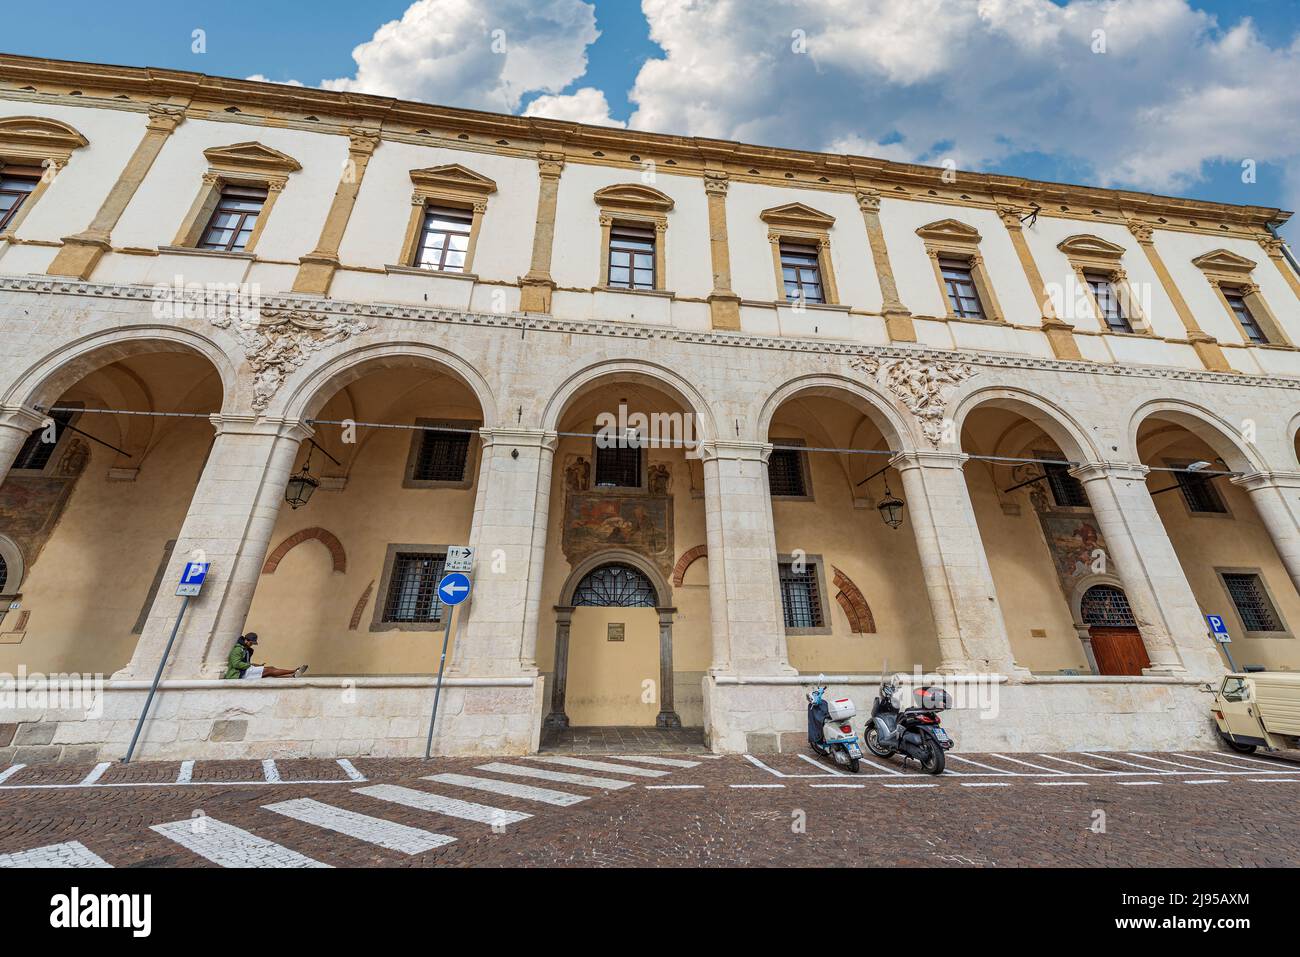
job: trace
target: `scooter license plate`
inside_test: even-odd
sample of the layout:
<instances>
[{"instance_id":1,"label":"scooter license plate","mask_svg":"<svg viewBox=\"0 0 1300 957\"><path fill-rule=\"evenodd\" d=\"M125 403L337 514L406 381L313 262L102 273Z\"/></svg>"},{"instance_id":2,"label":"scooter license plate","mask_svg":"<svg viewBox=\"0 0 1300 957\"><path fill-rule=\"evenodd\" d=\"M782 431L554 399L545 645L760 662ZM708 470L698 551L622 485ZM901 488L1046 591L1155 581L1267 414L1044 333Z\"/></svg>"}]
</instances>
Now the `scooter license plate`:
<instances>
[{"instance_id":1,"label":"scooter license plate","mask_svg":"<svg viewBox=\"0 0 1300 957\"><path fill-rule=\"evenodd\" d=\"M861 748L856 744L851 744L846 747L850 757L859 759L863 756Z\"/></svg>"},{"instance_id":2,"label":"scooter license plate","mask_svg":"<svg viewBox=\"0 0 1300 957\"><path fill-rule=\"evenodd\" d=\"M933 728L933 733L937 740L941 742L946 742L951 740L947 732L941 728Z\"/></svg>"}]
</instances>

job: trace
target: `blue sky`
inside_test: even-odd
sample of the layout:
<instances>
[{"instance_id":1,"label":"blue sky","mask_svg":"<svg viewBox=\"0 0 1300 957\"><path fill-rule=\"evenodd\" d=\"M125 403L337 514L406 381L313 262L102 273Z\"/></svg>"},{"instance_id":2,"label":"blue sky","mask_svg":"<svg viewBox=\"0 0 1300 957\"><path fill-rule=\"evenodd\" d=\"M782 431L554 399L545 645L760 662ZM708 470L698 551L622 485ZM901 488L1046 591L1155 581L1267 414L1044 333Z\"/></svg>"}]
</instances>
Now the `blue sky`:
<instances>
[{"instance_id":1,"label":"blue sky","mask_svg":"<svg viewBox=\"0 0 1300 957\"><path fill-rule=\"evenodd\" d=\"M791 146L876 153L938 164L949 154L959 166L1046 179L1140 188L1215 200L1294 208L1300 198L1300 147L1287 138L1299 112L1280 122L1276 114L1297 105L1276 87L1300 88L1300 0L1119 0L1137 14L1165 18L1139 27L1110 29L1117 58L1095 58L1097 76L1079 77L1093 65L1081 60L1056 69L1037 54L1029 25L1015 31L1014 54L1004 59L1005 46L969 52L981 77L980 109L965 107L953 88L970 76L970 60L932 73L922 64L933 27L915 23L897 0L829 0L814 6L811 0L717 0L716 15L680 15L681 1L592 0L596 29L580 40L583 0L534 0L540 19L524 23L522 0L422 0L458 44L475 48L485 29L500 21L518 50L529 48L534 63L523 82L512 74L516 108L588 120L589 96L598 92L598 121ZM201 5L129 0L117 4L64 0L58 4L14 6L6 12L5 52L318 84L340 78L352 88L499 110L498 100L445 80L416 81L405 51L377 50L370 64L353 59L353 49L371 39L382 24L402 18L413 0L297 3L238 0ZM792 27L807 30L814 57L804 58L769 92L803 89L830 105L806 125L762 102L764 76L783 71ZM1211 89L1237 86L1237 100L1272 121L1242 124L1239 108L1224 106L1223 143L1179 99L1179 90L1218 70ZM1137 73L1093 116L1081 90L1102 82L1121 57L1167 61L1168 89ZM1086 19L1105 14L1100 0L985 0L999 6L1037 5ZM1172 122L1167 158L1158 141L1143 143L1136 157L1115 148L1116 137L1141 139L1143 129ZM1224 37L1250 17L1256 51L1235 49ZM749 56L774 68L716 76L715 67L739 64ZM881 24L896 16L882 44L860 12L868 6ZM403 44L419 47L431 28L404 24ZM191 52L191 32L206 31L206 53ZM436 61L450 50L441 36L424 55ZM1255 160L1256 182L1242 182L1242 158ZM497 67L474 61L475 83L490 82L478 74ZM977 0L941 0L968 13ZM965 37L949 34L941 41L956 50ZM951 134L938 122L946 113L953 118ZM665 46L651 41L653 19ZM1029 112L1019 103L1028 93L1035 102ZM850 91L836 113L839 89ZM1263 47L1275 59L1260 63ZM1197 13L1215 17L1193 24Z\"/></svg>"}]
</instances>

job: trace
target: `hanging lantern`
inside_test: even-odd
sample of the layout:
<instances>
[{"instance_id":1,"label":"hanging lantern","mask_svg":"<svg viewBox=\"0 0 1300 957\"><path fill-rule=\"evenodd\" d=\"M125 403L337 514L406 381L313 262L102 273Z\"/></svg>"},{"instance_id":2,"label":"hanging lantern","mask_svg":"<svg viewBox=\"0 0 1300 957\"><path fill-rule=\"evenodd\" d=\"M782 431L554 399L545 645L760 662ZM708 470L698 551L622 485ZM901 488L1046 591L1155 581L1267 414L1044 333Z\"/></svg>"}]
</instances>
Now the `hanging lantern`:
<instances>
[{"instance_id":1,"label":"hanging lantern","mask_svg":"<svg viewBox=\"0 0 1300 957\"><path fill-rule=\"evenodd\" d=\"M320 484L319 480L311 475L309 469L311 457L311 449L300 472L290 478L287 484L285 494L285 501L295 510L308 502L316 489Z\"/></svg>"},{"instance_id":2,"label":"hanging lantern","mask_svg":"<svg viewBox=\"0 0 1300 957\"><path fill-rule=\"evenodd\" d=\"M886 483L884 496L876 506L885 524L892 528L897 529L902 525L903 517L904 502L893 495Z\"/></svg>"}]
</instances>

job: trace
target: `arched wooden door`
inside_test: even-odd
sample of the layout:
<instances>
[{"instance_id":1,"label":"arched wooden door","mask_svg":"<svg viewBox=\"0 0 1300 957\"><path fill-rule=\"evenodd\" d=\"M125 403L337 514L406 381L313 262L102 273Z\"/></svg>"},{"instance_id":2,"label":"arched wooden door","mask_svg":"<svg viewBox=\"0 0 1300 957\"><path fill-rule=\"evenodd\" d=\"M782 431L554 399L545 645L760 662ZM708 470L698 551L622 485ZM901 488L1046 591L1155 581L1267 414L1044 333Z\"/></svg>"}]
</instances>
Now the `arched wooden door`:
<instances>
[{"instance_id":1,"label":"arched wooden door","mask_svg":"<svg viewBox=\"0 0 1300 957\"><path fill-rule=\"evenodd\" d=\"M1124 592L1116 586L1100 584L1089 588L1082 598L1080 611L1083 621L1087 625L1094 655L1100 673L1106 675L1141 675L1150 664L1143 640Z\"/></svg>"}]
</instances>

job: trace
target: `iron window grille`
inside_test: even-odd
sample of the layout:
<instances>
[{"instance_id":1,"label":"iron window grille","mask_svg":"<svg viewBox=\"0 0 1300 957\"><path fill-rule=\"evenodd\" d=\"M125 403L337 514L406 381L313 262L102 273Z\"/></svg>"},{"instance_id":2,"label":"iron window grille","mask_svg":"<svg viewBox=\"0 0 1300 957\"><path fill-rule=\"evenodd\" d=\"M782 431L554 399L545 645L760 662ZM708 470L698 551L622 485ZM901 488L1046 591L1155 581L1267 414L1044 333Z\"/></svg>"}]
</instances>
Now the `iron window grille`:
<instances>
[{"instance_id":1,"label":"iron window grille","mask_svg":"<svg viewBox=\"0 0 1300 957\"><path fill-rule=\"evenodd\" d=\"M425 213L420 243L416 255L416 266L436 271L464 273L472 224L472 212L444 207L428 206Z\"/></svg>"},{"instance_id":2,"label":"iron window grille","mask_svg":"<svg viewBox=\"0 0 1300 957\"><path fill-rule=\"evenodd\" d=\"M468 433L437 429L426 429L422 431L412 475L414 480L460 482L464 480L468 459L470 437Z\"/></svg>"},{"instance_id":3,"label":"iron window grille","mask_svg":"<svg viewBox=\"0 0 1300 957\"><path fill-rule=\"evenodd\" d=\"M821 304L825 302L817 246L780 242L779 250L786 301Z\"/></svg>"},{"instance_id":4,"label":"iron window grille","mask_svg":"<svg viewBox=\"0 0 1300 957\"><path fill-rule=\"evenodd\" d=\"M657 592L647 576L633 566L619 563L611 563L600 567L587 574L575 589L572 601L572 606L627 607L658 607Z\"/></svg>"},{"instance_id":5,"label":"iron window grille","mask_svg":"<svg viewBox=\"0 0 1300 957\"><path fill-rule=\"evenodd\" d=\"M1198 513L1223 513L1227 511L1222 499L1210 476L1201 475L1193 472L1175 472L1174 476L1189 510Z\"/></svg>"},{"instance_id":6,"label":"iron window grille","mask_svg":"<svg viewBox=\"0 0 1300 957\"><path fill-rule=\"evenodd\" d=\"M54 425L55 437L53 442L43 441L44 428L38 428L29 435L18 453L11 467L15 469L42 470L46 467L74 414L72 410L57 410L48 414Z\"/></svg>"},{"instance_id":7,"label":"iron window grille","mask_svg":"<svg viewBox=\"0 0 1300 957\"><path fill-rule=\"evenodd\" d=\"M612 225L610 233L608 276L608 286L632 289L656 289L655 262L655 252L656 234L654 229L619 225Z\"/></svg>"},{"instance_id":8,"label":"iron window grille","mask_svg":"<svg viewBox=\"0 0 1300 957\"><path fill-rule=\"evenodd\" d=\"M0 232L6 228L39 183L40 176L7 174L0 177Z\"/></svg>"},{"instance_id":9,"label":"iron window grille","mask_svg":"<svg viewBox=\"0 0 1300 957\"><path fill-rule=\"evenodd\" d=\"M1106 326L1111 332L1134 332L1131 324L1124 314L1114 283L1109 276L1095 273L1085 273L1085 280L1091 290Z\"/></svg>"},{"instance_id":10,"label":"iron window grille","mask_svg":"<svg viewBox=\"0 0 1300 957\"><path fill-rule=\"evenodd\" d=\"M1222 573L1222 579L1247 632L1274 632L1283 631L1276 612L1264 588L1259 575L1252 573Z\"/></svg>"},{"instance_id":11,"label":"iron window grille","mask_svg":"<svg viewBox=\"0 0 1300 957\"><path fill-rule=\"evenodd\" d=\"M955 316L970 319L984 319L985 315L974 280L970 263L954 259L940 258L939 264L947 295Z\"/></svg>"},{"instance_id":12,"label":"iron window grille","mask_svg":"<svg viewBox=\"0 0 1300 957\"><path fill-rule=\"evenodd\" d=\"M599 487L616 488L637 488L641 487L642 463L642 450L640 445L621 442L617 445L601 446L598 442L595 452L595 485Z\"/></svg>"},{"instance_id":13,"label":"iron window grille","mask_svg":"<svg viewBox=\"0 0 1300 957\"><path fill-rule=\"evenodd\" d=\"M1136 621L1126 596L1122 590L1114 586L1098 585L1087 590L1081 600L1081 616L1085 624L1107 627L1136 627Z\"/></svg>"},{"instance_id":14,"label":"iron window grille","mask_svg":"<svg viewBox=\"0 0 1300 957\"><path fill-rule=\"evenodd\" d=\"M1055 505L1062 507L1089 507L1090 503L1083 485L1079 480L1069 473L1069 464L1042 463ZM1034 453L1040 458L1044 457L1044 453Z\"/></svg>"},{"instance_id":15,"label":"iron window grille","mask_svg":"<svg viewBox=\"0 0 1300 957\"><path fill-rule=\"evenodd\" d=\"M805 561L802 572L796 570L793 562L779 562L779 577L785 624L786 628L820 628L825 626L815 563Z\"/></svg>"},{"instance_id":16,"label":"iron window grille","mask_svg":"<svg viewBox=\"0 0 1300 957\"><path fill-rule=\"evenodd\" d=\"M398 553L395 557L382 620L386 622L440 622L443 605L438 596L437 587L444 570L446 554L420 553Z\"/></svg>"},{"instance_id":17,"label":"iron window grille","mask_svg":"<svg viewBox=\"0 0 1300 957\"><path fill-rule=\"evenodd\" d=\"M225 186L222 190L215 210L200 242L199 248L232 252L241 252L245 249L259 218L267 197L267 188L236 186Z\"/></svg>"},{"instance_id":18,"label":"iron window grille","mask_svg":"<svg viewBox=\"0 0 1300 957\"><path fill-rule=\"evenodd\" d=\"M4 594L7 583L8 573L7 563L2 555L0 555L0 594Z\"/></svg>"},{"instance_id":19,"label":"iron window grille","mask_svg":"<svg viewBox=\"0 0 1300 957\"><path fill-rule=\"evenodd\" d=\"M773 449L768 460L768 470L769 488L771 496L803 497L807 495L802 454L798 449Z\"/></svg>"},{"instance_id":20,"label":"iron window grille","mask_svg":"<svg viewBox=\"0 0 1300 957\"><path fill-rule=\"evenodd\" d=\"M1224 297L1234 314L1249 340L1255 344L1268 344L1269 340L1250 310L1243 295L1239 292L1224 290Z\"/></svg>"}]
</instances>

